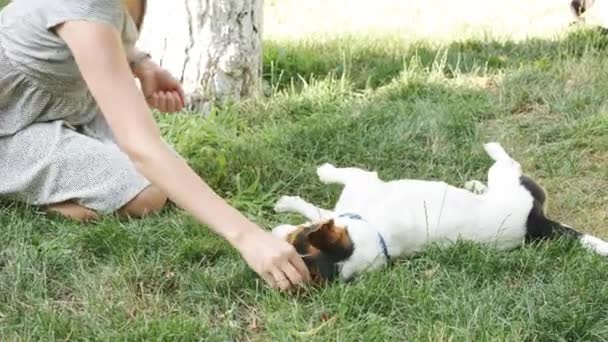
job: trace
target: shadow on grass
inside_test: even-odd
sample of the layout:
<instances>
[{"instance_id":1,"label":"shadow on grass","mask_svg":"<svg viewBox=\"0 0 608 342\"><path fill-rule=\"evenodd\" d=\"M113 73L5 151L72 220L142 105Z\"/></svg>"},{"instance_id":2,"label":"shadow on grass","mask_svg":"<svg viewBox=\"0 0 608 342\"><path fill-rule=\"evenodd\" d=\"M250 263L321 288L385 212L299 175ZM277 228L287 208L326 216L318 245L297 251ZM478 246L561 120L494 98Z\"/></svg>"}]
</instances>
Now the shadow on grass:
<instances>
[{"instance_id":1,"label":"shadow on grass","mask_svg":"<svg viewBox=\"0 0 608 342\"><path fill-rule=\"evenodd\" d=\"M331 87L319 93L292 96L285 100L295 102L266 104L263 108L231 112L193 128L191 119L176 121L165 127L170 131L180 131L179 138L169 140L176 148L217 191L231 198L231 202L259 219L276 222L271 207L279 194L300 194L320 205L333 203L336 187L322 187L315 174L315 167L325 162L376 169L385 177L412 177L445 179L456 182L469 175L483 176L489 163L478 143L478 123L492 112L492 97L483 89L454 88L450 84L432 83L422 80L395 84L369 97L334 98ZM250 130L243 133L237 130L216 132L218 126L227 128L226 122L242 121ZM247 112L257 113L248 117Z\"/></svg>"},{"instance_id":2,"label":"shadow on grass","mask_svg":"<svg viewBox=\"0 0 608 342\"><path fill-rule=\"evenodd\" d=\"M517 156L530 155L523 161L532 176L544 169L553 176L567 174L585 157L571 148L587 135L595 142L604 131L596 128L592 131L584 126L595 127L604 102L603 85L608 76L600 64L607 39L597 31L572 32L562 41L531 40L523 43L498 43L464 42L452 44L455 50L463 51L460 65L451 60L456 54L449 55L442 75L417 69L401 75L397 54L388 52L383 55L379 47L364 48L361 42L355 48L362 47L357 57L362 67L354 67L344 82L329 76L332 58L339 60L339 49L320 48L293 49L291 55L280 57L292 61L284 69L294 74L301 73L314 79L296 92L284 91L265 101L253 101L226 108L203 123L189 117L175 116L162 122L163 134L205 179L218 191L240 209L263 221L274 223L273 202L279 194L300 194L320 205L329 205L335 201L335 188L321 187L315 174L315 167L325 162L378 170L384 178L406 177L444 180L457 185L470 178L485 178L489 162L480 144L491 140L503 142ZM463 64L473 66L500 54L506 56L504 62L486 64L498 72L487 77L501 79L495 84L479 84L477 75L465 74ZM382 87L370 92L357 92L356 79L376 79ZM555 158L544 158L539 151L546 144ZM460 72L446 76L449 70L458 65ZM439 51L430 49L426 53L429 57ZM391 60L395 60L389 68L383 64ZM433 64L429 58L418 63ZM289 85L285 76L280 85ZM365 62L364 56L377 56ZM536 144L530 148L521 142Z\"/></svg>"},{"instance_id":3,"label":"shadow on grass","mask_svg":"<svg viewBox=\"0 0 608 342\"><path fill-rule=\"evenodd\" d=\"M608 41L605 30L597 28L583 30L573 29L564 38L553 40L534 38L522 42L471 40L458 41L445 46L423 42L406 44L397 37L380 38L375 41L357 37L339 38L322 42L314 41L287 42L279 41L265 41L264 62L264 79L272 85L274 89L284 89L294 84L298 86L312 79L329 75L345 76L359 89L370 87L374 88L387 84L403 70L405 65L415 58L425 68L440 68L447 77L456 72L471 73L480 70L493 71L526 65L532 65L539 68L548 68L551 62L549 57L562 56L569 58L581 55L588 50L604 51Z\"/></svg>"}]
</instances>

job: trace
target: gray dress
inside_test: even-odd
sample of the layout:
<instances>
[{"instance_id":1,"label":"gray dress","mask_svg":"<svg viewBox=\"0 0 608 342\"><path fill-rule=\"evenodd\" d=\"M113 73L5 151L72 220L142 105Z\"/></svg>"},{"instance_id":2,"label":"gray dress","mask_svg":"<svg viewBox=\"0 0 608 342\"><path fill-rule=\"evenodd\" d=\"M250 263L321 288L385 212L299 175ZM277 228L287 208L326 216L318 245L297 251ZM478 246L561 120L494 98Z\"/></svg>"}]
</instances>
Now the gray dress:
<instances>
[{"instance_id":1,"label":"gray dress","mask_svg":"<svg viewBox=\"0 0 608 342\"><path fill-rule=\"evenodd\" d=\"M85 207L104 213L113 212L126 204L151 183L137 172L132 161L116 146L110 130L89 91L67 46L50 28L68 20L83 20L100 22L114 26L121 32L125 45L133 45L137 38L137 28L120 0L14 0L0 12L0 199L9 199L36 205L45 205L72 200Z\"/></svg>"}]
</instances>

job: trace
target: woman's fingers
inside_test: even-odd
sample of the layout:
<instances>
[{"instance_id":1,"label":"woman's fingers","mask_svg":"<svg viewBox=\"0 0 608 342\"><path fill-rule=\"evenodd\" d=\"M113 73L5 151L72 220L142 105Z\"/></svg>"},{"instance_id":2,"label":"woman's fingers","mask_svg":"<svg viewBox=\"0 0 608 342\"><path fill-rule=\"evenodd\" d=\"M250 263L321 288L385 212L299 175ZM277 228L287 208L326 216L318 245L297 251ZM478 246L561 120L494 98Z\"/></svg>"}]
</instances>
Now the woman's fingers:
<instances>
[{"instance_id":1,"label":"woman's fingers","mask_svg":"<svg viewBox=\"0 0 608 342\"><path fill-rule=\"evenodd\" d=\"M167 108L167 97L164 92L159 92L157 93L158 101L158 105L157 109L162 112L166 112Z\"/></svg>"},{"instance_id":2,"label":"woman's fingers","mask_svg":"<svg viewBox=\"0 0 608 342\"><path fill-rule=\"evenodd\" d=\"M182 108L185 107L185 94L182 86L180 85L182 84L178 84L177 91L178 96L180 100L181 106Z\"/></svg>"},{"instance_id":3,"label":"woman's fingers","mask_svg":"<svg viewBox=\"0 0 608 342\"><path fill-rule=\"evenodd\" d=\"M167 113L174 113L180 111L183 107L178 93L174 91L170 92L155 92L149 100L149 104L154 108L162 112Z\"/></svg>"},{"instance_id":4,"label":"woman's fingers","mask_svg":"<svg viewBox=\"0 0 608 342\"><path fill-rule=\"evenodd\" d=\"M261 274L262 279L267 283L270 287L275 288L277 287L275 282L274 277L271 273L266 273L266 272Z\"/></svg>"},{"instance_id":5,"label":"woman's fingers","mask_svg":"<svg viewBox=\"0 0 608 342\"><path fill-rule=\"evenodd\" d=\"M300 256L294 251L290 256L289 260L290 264L291 267L295 268L295 270L302 278L302 280L306 281L310 281L311 279L310 274L308 268Z\"/></svg>"},{"instance_id":6,"label":"woman's fingers","mask_svg":"<svg viewBox=\"0 0 608 342\"><path fill-rule=\"evenodd\" d=\"M168 93L165 93L167 107L165 108L165 112L169 113L173 113L177 111L176 108L177 106L176 99L172 93L170 92L166 92Z\"/></svg>"},{"instance_id":7,"label":"woman's fingers","mask_svg":"<svg viewBox=\"0 0 608 342\"><path fill-rule=\"evenodd\" d=\"M174 91L171 93L173 93L176 99L177 104L177 108L176 111L182 110L185 107L184 102L182 94L181 95L178 91Z\"/></svg>"},{"instance_id":8,"label":"woman's fingers","mask_svg":"<svg viewBox=\"0 0 608 342\"><path fill-rule=\"evenodd\" d=\"M283 273L288 279L291 284L292 285L296 286L297 285L302 285L303 282L305 278L304 274L301 274L292 264L288 262L283 265L282 269Z\"/></svg>"},{"instance_id":9,"label":"woman's fingers","mask_svg":"<svg viewBox=\"0 0 608 342\"><path fill-rule=\"evenodd\" d=\"M172 103L171 110L173 112L177 112L181 110L182 108L181 103L181 99L179 98L179 94L176 92L174 91L169 93L171 98Z\"/></svg>"},{"instance_id":10,"label":"woman's fingers","mask_svg":"<svg viewBox=\"0 0 608 342\"><path fill-rule=\"evenodd\" d=\"M278 268L274 268L271 272L274 279L274 287L282 290L286 290L292 287L292 283L290 281L285 275L282 270Z\"/></svg>"},{"instance_id":11,"label":"woman's fingers","mask_svg":"<svg viewBox=\"0 0 608 342\"><path fill-rule=\"evenodd\" d=\"M153 108L157 109L158 107L158 97L156 93L154 94L152 94L149 98L148 96L147 101L150 107Z\"/></svg>"},{"instance_id":12,"label":"woman's fingers","mask_svg":"<svg viewBox=\"0 0 608 342\"><path fill-rule=\"evenodd\" d=\"M308 271L305 265L303 265L305 272L300 271L290 262L284 262L279 266L275 267L271 272L272 278L268 279L265 276L265 280L273 287L278 288L282 290L286 290L298 285L302 285L306 280L307 282L309 276Z\"/></svg>"}]
</instances>

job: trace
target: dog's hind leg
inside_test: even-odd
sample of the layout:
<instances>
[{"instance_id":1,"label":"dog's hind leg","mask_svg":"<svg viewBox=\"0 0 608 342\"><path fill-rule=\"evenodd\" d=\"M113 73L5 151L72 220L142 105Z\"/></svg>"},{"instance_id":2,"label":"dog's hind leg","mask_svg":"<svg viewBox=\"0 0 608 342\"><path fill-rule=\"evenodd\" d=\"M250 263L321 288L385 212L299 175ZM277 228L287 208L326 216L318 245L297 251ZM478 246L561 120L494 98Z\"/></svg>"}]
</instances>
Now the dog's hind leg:
<instances>
[{"instance_id":1,"label":"dog's hind leg","mask_svg":"<svg viewBox=\"0 0 608 342\"><path fill-rule=\"evenodd\" d=\"M298 196L282 196L275 205L274 210L280 213L291 212L300 214L306 218L311 221L317 221L327 219L332 216L332 212L328 210L320 208L306 201Z\"/></svg>"},{"instance_id":2,"label":"dog's hind leg","mask_svg":"<svg viewBox=\"0 0 608 342\"><path fill-rule=\"evenodd\" d=\"M488 171L488 177L487 186L490 190L495 189L511 189L515 186L519 185L522 174L521 165L517 161L510 157L500 144L496 143L489 143L484 145L484 148L487 154L495 161Z\"/></svg>"}]
</instances>

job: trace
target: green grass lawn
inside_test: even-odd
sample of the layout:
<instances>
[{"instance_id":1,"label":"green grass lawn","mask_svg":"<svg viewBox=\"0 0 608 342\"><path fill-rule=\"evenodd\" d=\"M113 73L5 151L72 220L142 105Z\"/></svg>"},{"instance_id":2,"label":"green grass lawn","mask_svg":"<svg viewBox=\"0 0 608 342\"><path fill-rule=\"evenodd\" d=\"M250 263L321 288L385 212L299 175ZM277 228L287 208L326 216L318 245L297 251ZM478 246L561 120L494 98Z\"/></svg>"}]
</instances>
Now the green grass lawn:
<instances>
[{"instance_id":1,"label":"green grass lawn","mask_svg":"<svg viewBox=\"0 0 608 342\"><path fill-rule=\"evenodd\" d=\"M480 145L491 140L500 142L549 192L549 214L580 229L608 239L606 204L608 200L608 38L593 31L573 31L555 40L462 40L450 43L405 43L394 36L361 39L344 37L324 40L267 41L265 55L266 98L225 107L206 120L187 115L158 116L164 135L207 181L247 215L267 228L295 217L273 214L271 207L281 194L298 194L320 205L331 207L340 188L322 186L314 175L315 166L325 162L376 169L383 178L405 177L443 180L459 185L472 178L484 179L490 163ZM290 295L266 289L230 246L174 207L155 217L137 221L120 221L109 217L96 224L82 225L46 217L24 206L6 204L0 207L0 340L236 340L375 341L608 340L608 260L587 253L574 243L559 242L527 247L502 254L466 243L444 251L434 250L412 259L399 261L391 268L361 277L358 281Z\"/></svg>"}]
</instances>

